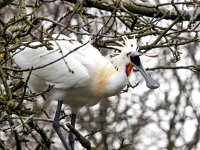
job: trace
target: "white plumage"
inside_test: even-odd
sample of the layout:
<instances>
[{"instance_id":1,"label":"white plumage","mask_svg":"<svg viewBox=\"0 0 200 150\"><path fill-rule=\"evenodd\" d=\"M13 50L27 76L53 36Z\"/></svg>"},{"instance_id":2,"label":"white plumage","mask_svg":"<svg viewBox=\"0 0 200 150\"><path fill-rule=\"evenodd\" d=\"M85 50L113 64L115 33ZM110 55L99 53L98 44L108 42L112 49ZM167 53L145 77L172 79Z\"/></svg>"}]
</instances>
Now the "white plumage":
<instances>
[{"instance_id":1,"label":"white plumage","mask_svg":"<svg viewBox=\"0 0 200 150\"><path fill-rule=\"evenodd\" d=\"M58 124L62 103L62 101L67 105L71 106L72 110L71 124L75 127L76 114L79 109L84 106L90 106L94 105L104 98L118 94L125 87L134 66L141 72L145 79L147 86L152 89L158 88L159 84L149 76L143 68L139 58L142 54L136 51L137 47L136 39L130 40L126 37L122 37L125 43L117 42L120 46L109 46L122 52L109 60L100 54L101 53L89 43L82 44L66 36L56 34L47 42L51 44L52 50L48 50L41 42L34 42L29 45L36 48L25 47L21 46L13 55L13 59L20 68L25 69L32 69L28 83L30 89L35 92L43 92L49 85L53 86L52 90L45 95L50 99L57 100L63 100L58 102L58 105L53 124L54 128L61 140L66 150L74 150L74 138L71 132L69 134L69 141L70 149L61 132ZM24 72L23 75L25 81L29 75L29 72Z\"/></svg>"},{"instance_id":2,"label":"white plumage","mask_svg":"<svg viewBox=\"0 0 200 150\"><path fill-rule=\"evenodd\" d=\"M52 44L53 50L49 50L44 46L38 46L42 44L39 42L32 42L30 46L39 47L35 49L27 47L21 47L14 55L14 60L20 68L24 69L33 68L28 84L29 87L35 92L42 92L50 85L54 86L52 90L48 95L50 99L59 100L63 100L65 104L70 105L75 112L81 107L85 105L93 105L99 102L103 98L115 95L119 93L123 89L127 83L127 77L125 72L127 63L130 63L130 59L124 54L119 55L113 58L114 64L118 64L118 72L115 67L108 59L101 55L101 53L89 43L84 45L75 40L63 35L58 35L56 34L52 36L55 40L48 41ZM24 72L23 76L25 80L29 73L30 72ZM69 54L67 54L71 51L74 51ZM130 50L134 52L134 49ZM75 49L81 47L77 50ZM36 69L39 67L41 69ZM49 63L53 63L49 65Z\"/></svg>"}]
</instances>

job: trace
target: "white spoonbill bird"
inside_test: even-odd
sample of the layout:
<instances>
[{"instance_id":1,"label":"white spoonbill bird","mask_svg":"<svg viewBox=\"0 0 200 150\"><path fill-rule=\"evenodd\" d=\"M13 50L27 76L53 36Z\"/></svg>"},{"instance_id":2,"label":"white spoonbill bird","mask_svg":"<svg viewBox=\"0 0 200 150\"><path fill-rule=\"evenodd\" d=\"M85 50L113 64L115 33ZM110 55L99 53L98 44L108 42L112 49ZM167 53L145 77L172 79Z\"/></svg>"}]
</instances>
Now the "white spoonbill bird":
<instances>
[{"instance_id":1,"label":"white spoonbill bird","mask_svg":"<svg viewBox=\"0 0 200 150\"><path fill-rule=\"evenodd\" d=\"M135 38L130 41L127 37L123 37L124 43L120 42L116 42L121 46L109 46L122 52L108 60L109 59L101 55L101 53L89 43L82 44L75 40L64 35L54 34L49 42L51 44L52 50L48 50L41 42L34 42L30 44L32 47L27 47L21 46L13 55L13 59L20 68L25 69L31 69L32 71L28 83L30 89L35 92L43 92L49 85L53 86L52 90L48 93L46 93L48 99L58 100L57 108L53 124L54 128L61 140L66 150L74 150L74 136L70 131L69 136L69 146L60 131L59 124L59 119L62 103L63 102L71 107L72 111L71 120L71 124L75 127L76 114L79 109L84 106L93 106L103 99L120 93L128 82L128 79L132 71L133 67L135 67L141 72L145 79L147 87L154 89L159 87L159 84L147 74L143 68L139 57L141 53L137 52L137 42ZM25 81L30 72L24 72L23 75Z\"/></svg>"}]
</instances>

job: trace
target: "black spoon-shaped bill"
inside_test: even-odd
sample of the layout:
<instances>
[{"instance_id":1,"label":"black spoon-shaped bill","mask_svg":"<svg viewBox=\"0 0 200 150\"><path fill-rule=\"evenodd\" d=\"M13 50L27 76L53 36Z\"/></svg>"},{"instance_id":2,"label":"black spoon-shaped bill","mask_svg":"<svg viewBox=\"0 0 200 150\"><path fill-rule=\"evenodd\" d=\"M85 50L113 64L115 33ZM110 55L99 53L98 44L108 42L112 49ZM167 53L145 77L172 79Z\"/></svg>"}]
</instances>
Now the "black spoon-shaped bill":
<instances>
[{"instance_id":1,"label":"black spoon-shaped bill","mask_svg":"<svg viewBox=\"0 0 200 150\"><path fill-rule=\"evenodd\" d=\"M141 54L137 53L139 54L135 54L131 55L131 61L139 71L140 71L144 78L146 82L147 87L151 89L155 89L159 87L161 85L156 81L152 78L152 77L148 75L146 71L143 67L142 65L139 57Z\"/></svg>"}]
</instances>

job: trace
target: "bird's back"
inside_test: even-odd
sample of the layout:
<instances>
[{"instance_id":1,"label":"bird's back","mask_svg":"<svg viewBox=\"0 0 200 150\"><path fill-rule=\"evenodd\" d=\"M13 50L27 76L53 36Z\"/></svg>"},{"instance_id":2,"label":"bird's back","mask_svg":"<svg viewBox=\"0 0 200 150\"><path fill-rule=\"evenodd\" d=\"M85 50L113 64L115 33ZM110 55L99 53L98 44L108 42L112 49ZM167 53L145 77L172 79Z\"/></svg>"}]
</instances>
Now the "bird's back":
<instances>
[{"instance_id":1,"label":"bird's back","mask_svg":"<svg viewBox=\"0 0 200 150\"><path fill-rule=\"evenodd\" d=\"M105 66L111 66L112 70L114 68L107 59L101 55L99 51L90 44L82 44L75 40L63 35L58 36L54 35L55 40L49 41L52 45L53 50L49 50L44 46L40 46L36 48L22 47L13 55L14 60L19 67L23 69L29 69L33 68L29 81L29 85L33 91L38 92L42 92L48 85L52 85L55 87L52 91L53 94L51 96L55 99L65 99L74 98L72 101L77 98L77 101L82 98L84 103L88 104L87 99L94 99L95 97L90 88L93 79L94 73L96 73L98 69L101 69ZM38 42L34 42L30 45L35 47L42 44ZM28 75L28 71L24 73L25 79ZM85 100L83 99L85 95Z\"/></svg>"},{"instance_id":2,"label":"bird's back","mask_svg":"<svg viewBox=\"0 0 200 150\"><path fill-rule=\"evenodd\" d=\"M90 77L91 73L90 71L94 70L93 68L97 66L97 65L95 60L104 59L98 51L89 43L83 46L79 42L62 35L54 41L49 41L52 45L53 50L49 50L44 46L41 47L41 43L37 42L31 43L31 46L37 47L38 44L39 48L35 48L37 49L26 47L21 47L21 50L18 50L13 56L14 60L20 68L25 69L29 69L33 68L32 74L36 75L49 84L53 84L55 87L60 88L76 87L83 86L83 84L87 82ZM80 47L78 50L75 48Z\"/></svg>"}]
</instances>

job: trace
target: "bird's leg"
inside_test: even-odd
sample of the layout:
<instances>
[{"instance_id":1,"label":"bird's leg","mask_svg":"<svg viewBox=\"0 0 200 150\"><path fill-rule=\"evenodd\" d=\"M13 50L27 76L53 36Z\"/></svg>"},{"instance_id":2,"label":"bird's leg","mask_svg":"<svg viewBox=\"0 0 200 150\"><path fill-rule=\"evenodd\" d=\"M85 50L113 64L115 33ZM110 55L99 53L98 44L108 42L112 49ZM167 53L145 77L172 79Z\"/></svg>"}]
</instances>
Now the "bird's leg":
<instances>
[{"instance_id":1,"label":"bird's leg","mask_svg":"<svg viewBox=\"0 0 200 150\"><path fill-rule=\"evenodd\" d=\"M55 131L59 137L66 150L70 150L70 149L66 141L65 140L65 139L60 129L59 122L60 115L61 111L62 103L64 101L58 101L57 107L53 123L53 127Z\"/></svg>"},{"instance_id":2,"label":"bird's leg","mask_svg":"<svg viewBox=\"0 0 200 150\"><path fill-rule=\"evenodd\" d=\"M76 150L74 148L75 138L72 132L70 130L69 134L69 138L68 136L69 142L69 143L71 150ZM75 128L76 119L76 115L77 114L73 113L71 115L71 125Z\"/></svg>"}]
</instances>

